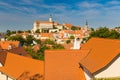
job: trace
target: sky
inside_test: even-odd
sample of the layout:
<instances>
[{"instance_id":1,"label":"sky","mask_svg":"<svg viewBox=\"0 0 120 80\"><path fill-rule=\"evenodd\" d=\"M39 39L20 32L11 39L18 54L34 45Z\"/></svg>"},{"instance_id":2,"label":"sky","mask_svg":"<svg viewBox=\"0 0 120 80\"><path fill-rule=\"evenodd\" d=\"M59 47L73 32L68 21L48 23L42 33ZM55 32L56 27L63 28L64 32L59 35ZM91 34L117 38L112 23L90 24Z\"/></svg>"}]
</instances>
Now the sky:
<instances>
[{"instance_id":1,"label":"sky","mask_svg":"<svg viewBox=\"0 0 120 80\"><path fill-rule=\"evenodd\" d=\"M7 30L30 30L33 28L33 24L35 20L48 20L51 14L52 16L54 21L55 21L61 24L64 23L70 23L76 26L84 26L86 22L87 19L89 26L90 27L97 28L106 26L107 27L111 28L115 27L120 26L120 0L0 0L0 32L4 32Z\"/></svg>"}]
</instances>

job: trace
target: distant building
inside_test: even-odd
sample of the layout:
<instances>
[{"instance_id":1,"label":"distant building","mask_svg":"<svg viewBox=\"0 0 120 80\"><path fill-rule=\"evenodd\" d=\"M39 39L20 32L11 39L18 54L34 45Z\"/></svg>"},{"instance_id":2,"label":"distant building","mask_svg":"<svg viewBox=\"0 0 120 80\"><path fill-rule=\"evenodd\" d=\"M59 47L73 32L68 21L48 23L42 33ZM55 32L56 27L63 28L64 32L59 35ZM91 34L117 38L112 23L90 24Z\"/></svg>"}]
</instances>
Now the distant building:
<instances>
[{"instance_id":1,"label":"distant building","mask_svg":"<svg viewBox=\"0 0 120 80\"><path fill-rule=\"evenodd\" d=\"M40 30L40 32L49 32L49 29L53 29L55 25L56 27L58 24L58 23L53 21L52 18L51 14L49 20L50 21L41 21L37 20L34 22L32 31L35 32L36 30Z\"/></svg>"}]
</instances>

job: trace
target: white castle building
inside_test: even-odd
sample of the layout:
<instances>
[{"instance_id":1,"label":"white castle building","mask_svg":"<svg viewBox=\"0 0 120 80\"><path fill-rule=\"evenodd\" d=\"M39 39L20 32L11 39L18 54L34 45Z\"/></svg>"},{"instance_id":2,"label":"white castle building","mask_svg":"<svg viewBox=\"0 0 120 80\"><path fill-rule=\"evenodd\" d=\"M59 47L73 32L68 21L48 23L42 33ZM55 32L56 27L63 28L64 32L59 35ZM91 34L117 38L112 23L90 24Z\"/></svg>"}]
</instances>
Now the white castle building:
<instances>
[{"instance_id":1,"label":"white castle building","mask_svg":"<svg viewBox=\"0 0 120 80\"><path fill-rule=\"evenodd\" d=\"M41 20L43 21L39 20L34 21L33 27L32 31L35 32L36 30L40 30L40 32L47 31L50 29L53 29L56 25L57 27L58 23L53 21L52 18L51 14L50 17L48 21L45 21Z\"/></svg>"}]
</instances>

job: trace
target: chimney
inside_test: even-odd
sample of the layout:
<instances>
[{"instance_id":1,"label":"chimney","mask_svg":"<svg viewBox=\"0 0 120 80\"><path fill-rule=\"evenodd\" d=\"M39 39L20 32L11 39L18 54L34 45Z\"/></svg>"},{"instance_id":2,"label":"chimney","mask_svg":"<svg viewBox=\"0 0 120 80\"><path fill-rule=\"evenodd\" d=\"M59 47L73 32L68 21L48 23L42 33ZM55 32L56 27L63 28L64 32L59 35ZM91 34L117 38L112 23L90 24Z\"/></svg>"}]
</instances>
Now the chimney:
<instances>
[{"instance_id":1,"label":"chimney","mask_svg":"<svg viewBox=\"0 0 120 80\"><path fill-rule=\"evenodd\" d=\"M80 49L80 45L82 41L83 40L79 38L75 38L74 41L73 49Z\"/></svg>"}]
</instances>

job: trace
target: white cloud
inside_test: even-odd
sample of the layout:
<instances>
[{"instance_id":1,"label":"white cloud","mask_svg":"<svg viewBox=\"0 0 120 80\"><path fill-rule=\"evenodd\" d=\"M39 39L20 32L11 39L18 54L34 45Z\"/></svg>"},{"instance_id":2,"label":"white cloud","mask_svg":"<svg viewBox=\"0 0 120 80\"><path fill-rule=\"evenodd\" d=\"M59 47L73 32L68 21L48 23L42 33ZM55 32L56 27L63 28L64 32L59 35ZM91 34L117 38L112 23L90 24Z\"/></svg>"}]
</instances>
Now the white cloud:
<instances>
[{"instance_id":1,"label":"white cloud","mask_svg":"<svg viewBox=\"0 0 120 80\"><path fill-rule=\"evenodd\" d=\"M79 8L93 8L98 7L102 7L104 5L97 3L93 3L85 2L85 1L78 4Z\"/></svg>"},{"instance_id":2,"label":"white cloud","mask_svg":"<svg viewBox=\"0 0 120 80\"><path fill-rule=\"evenodd\" d=\"M120 1L111 1L106 4L113 5L119 5L120 3Z\"/></svg>"}]
</instances>

